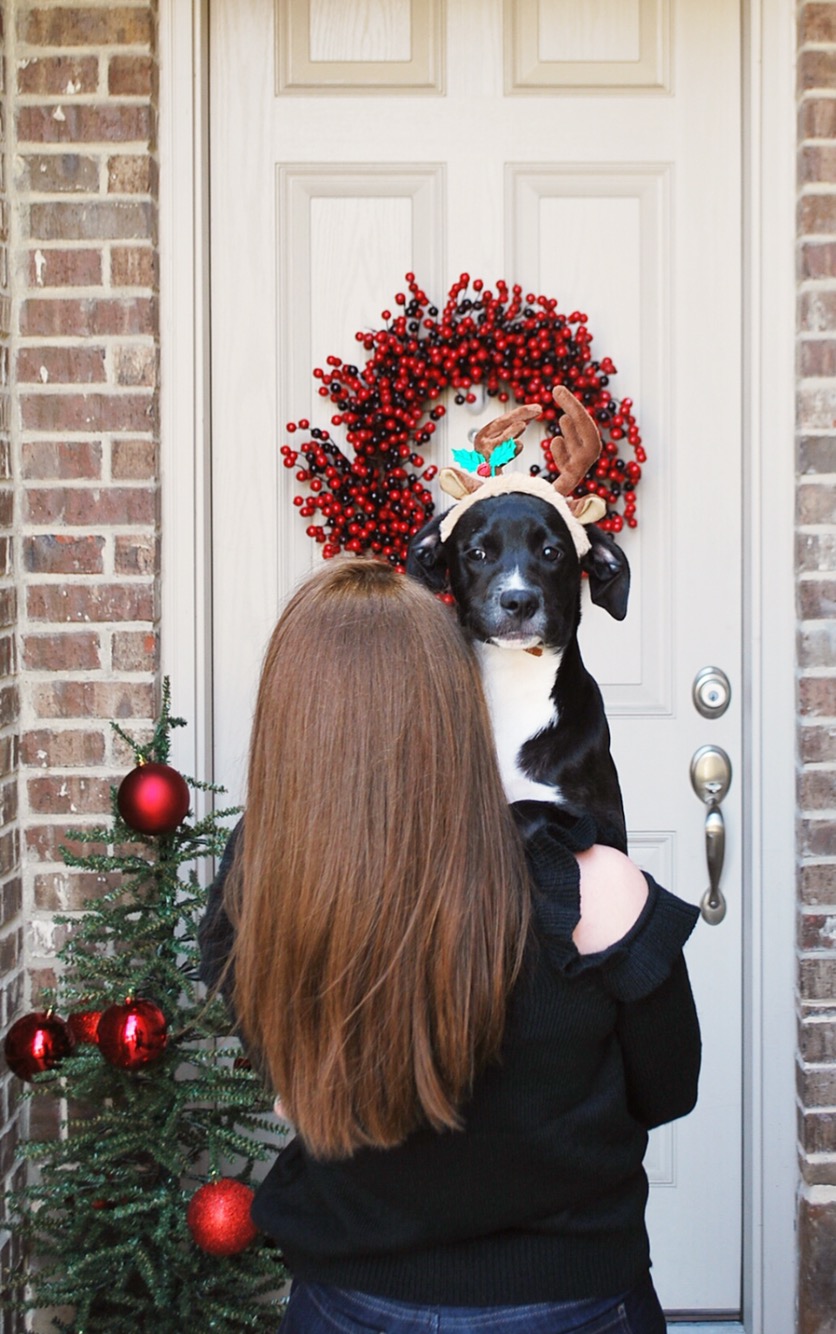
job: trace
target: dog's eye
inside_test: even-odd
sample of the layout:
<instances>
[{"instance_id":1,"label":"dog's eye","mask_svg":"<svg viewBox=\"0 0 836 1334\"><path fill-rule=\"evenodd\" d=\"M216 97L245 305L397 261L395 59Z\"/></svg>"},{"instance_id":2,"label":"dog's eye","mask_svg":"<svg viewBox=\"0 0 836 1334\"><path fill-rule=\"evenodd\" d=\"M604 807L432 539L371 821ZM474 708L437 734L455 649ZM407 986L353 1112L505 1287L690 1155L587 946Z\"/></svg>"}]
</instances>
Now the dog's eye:
<instances>
[{"instance_id":1,"label":"dog's eye","mask_svg":"<svg viewBox=\"0 0 836 1334\"><path fill-rule=\"evenodd\" d=\"M549 546L545 546L542 551L542 555L545 560L555 564L563 558L563 552L559 547Z\"/></svg>"},{"instance_id":2,"label":"dog's eye","mask_svg":"<svg viewBox=\"0 0 836 1334\"><path fill-rule=\"evenodd\" d=\"M472 547L466 553L467 559L474 562L483 562L486 558L486 553L484 549L477 547Z\"/></svg>"}]
</instances>

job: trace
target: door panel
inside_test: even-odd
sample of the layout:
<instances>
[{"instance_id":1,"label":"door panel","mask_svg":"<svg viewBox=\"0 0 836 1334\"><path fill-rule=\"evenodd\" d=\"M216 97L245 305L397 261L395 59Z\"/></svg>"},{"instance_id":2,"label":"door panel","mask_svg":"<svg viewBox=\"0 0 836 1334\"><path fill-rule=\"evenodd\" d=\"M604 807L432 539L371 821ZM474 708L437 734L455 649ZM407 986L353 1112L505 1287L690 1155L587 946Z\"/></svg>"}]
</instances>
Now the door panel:
<instances>
[{"instance_id":1,"label":"door panel","mask_svg":"<svg viewBox=\"0 0 836 1334\"><path fill-rule=\"evenodd\" d=\"M286 595L319 556L293 506L294 474L279 465L286 422L304 417L330 428L312 373L331 354L357 361L356 330L379 325L409 269L439 304L462 270L491 284L500 276L588 314L596 356L614 359L613 394L632 396L648 455L639 495L639 528L621 535L634 571L630 610L622 625L586 605L581 633L584 656L604 688L635 858L680 895L698 903L706 886L705 811L689 785L690 757L701 744L722 745L736 767L741 757L740 586L740 158L739 13L722 0L472 0L211 0L211 54L213 486L216 774L237 796L242 790L248 730L261 653ZM650 1224L656 1282L668 1310L715 1314L738 1311L740 1301L741 973L740 782L734 779L725 803L727 919L717 928L700 923L687 951L703 1029L705 1057L699 1107L691 1117L652 1135ZM702 720L690 700L694 675L709 662L732 678L732 705L720 720ZM429 453L437 465L498 407L491 399L448 411ZM532 443L518 466L540 456Z\"/></svg>"}]
</instances>

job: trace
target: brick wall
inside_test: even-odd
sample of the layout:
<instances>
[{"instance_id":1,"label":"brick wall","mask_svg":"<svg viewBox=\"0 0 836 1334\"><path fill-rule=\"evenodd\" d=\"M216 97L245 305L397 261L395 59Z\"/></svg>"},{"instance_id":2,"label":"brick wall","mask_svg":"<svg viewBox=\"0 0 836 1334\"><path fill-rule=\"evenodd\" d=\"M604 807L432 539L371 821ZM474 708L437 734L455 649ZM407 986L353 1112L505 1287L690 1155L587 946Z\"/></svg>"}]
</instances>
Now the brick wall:
<instances>
[{"instance_id":1,"label":"brick wall","mask_svg":"<svg viewBox=\"0 0 836 1334\"><path fill-rule=\"evenodd\" d=\"M798 656L799 956L798 989L799 1046L798 1079L800 1177L799 1208L799 1334L833 1334L836 1330L836 488L836 118L836 2L799 4L798 234L799 322L798 326L797 559Z\"/></svg>"},{"instance_id":2,"label":"brick wall","mask_svg":"<svg viewBox=\"0 0 836 1334\"><path fill-rule=\"evenodd\" d=\"M35 1007L42 985L52 983L59 937L53 914L80 907L97 888L95 878L65 871L58 852L68 827L96 820L109 809L109 783L129 759L108 725L117 718L141 735L155 715L158 656L158 372L156 90L156 0L58 5L42 0L6 0L10 111L7 130L15 164L12 261L12 447L17 479L17 637L20 696L19 782L27 975L20 1006ZM11 625L13 614L0 582L1 626ZM0 786L0 822L15 815ZM8 710L0 682L0 730ZM0 823L0 875L6 865ZM0 637L0 672L8 660Z\"/></svg>"},{"instance_id":3,"label":"brick wall","mask_svg":"<svg viewBox=\"0 0 836 1334\"><path fill-rule=\"evenodd\" d=\"M15 645L16 599L12 534L14 503L10 433L10 360L11 322L9 243L10 216L7 135L9 124L8 80L10 71L6 47L7 3L0 0L0 1025L4 1032L20 1005L23 978L22 901L17 820L17 733L18 697L15 676ZM18 1082L3 1072L0 1076L0 1189L6 1190L15 1183L15 1152L19 1127ZM12 1261L10 1241L4 1235L0 1240L0 1268ZM7 1321L0 1328L10 1333L15 1323Z\"/></svg>"}]
</instances>

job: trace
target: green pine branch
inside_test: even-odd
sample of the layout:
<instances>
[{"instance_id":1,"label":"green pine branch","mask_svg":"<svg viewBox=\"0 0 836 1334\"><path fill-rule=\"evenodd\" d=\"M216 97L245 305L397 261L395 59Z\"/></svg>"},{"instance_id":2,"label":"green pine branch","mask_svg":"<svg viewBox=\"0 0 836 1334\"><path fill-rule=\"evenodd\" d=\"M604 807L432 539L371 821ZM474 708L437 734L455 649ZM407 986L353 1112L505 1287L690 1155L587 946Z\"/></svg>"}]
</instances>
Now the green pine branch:
<instances>
[{"instance_id":1,"label":"green pine branch","mask_svg":"<svg viewBox=\"0 0 836 1334\"><path fill-rule=\"evenodd\" d=\"M275 1328L281 1313L280 1292L286 1276L278 1250L263 1236L231 1258L207 1254L194 1243L186 1223L186 1208L195 1189L216 1173L254 1184L258 1164L271 1160L282 1144L274 1122L266 1116L272 1096L246 1061L222 999L206 997L197 977L199 954L196 930L207 900L197 868L223 852L237 807L221 808L194 820L189 815L172 835L138 835L121 820L113 787L110 824L67 832L80 851L63 848L65 865L113 880L81 915L60 917L70 933L58 956L62 967L55 990L46 999L64 1017L76 1010L103 1009L131 995L155 1000L167 1016L168 1042L156 1060L132 1072L109 1065L96 1045L80 1045L54 1069L36 1077L24 1097L57 1101L62 1111L59 1137L22 1145L31 1169L28 1185L7 1198L8 1225L26 1259L5 1281L0 1307L21 1312L71 1307L72 1317L53 1315L52 1327L67 1334L133 1334L140 1328L162 1334ZM185 721L171 716L169 682L164 681L161 713L150 742L140 747L115 723L114 730L141 760L169 763L171 730ZM187 778L190 788L220 796L222 787Z\"/></svg>"}]
</instances>

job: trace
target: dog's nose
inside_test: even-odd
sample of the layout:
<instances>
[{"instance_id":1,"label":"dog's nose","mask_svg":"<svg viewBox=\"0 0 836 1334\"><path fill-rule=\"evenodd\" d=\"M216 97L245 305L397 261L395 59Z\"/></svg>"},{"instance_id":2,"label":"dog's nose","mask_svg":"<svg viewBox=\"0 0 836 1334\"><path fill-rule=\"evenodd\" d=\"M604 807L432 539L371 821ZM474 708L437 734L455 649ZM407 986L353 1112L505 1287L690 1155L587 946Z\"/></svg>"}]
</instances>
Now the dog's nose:
<instances>
[{"instance_id":1,"label":"dog's nose","mask_svg":"<svg viewBox=\"0 0 836 1334\"><path fill-rule=\"evenodd\" d=\"M500 596L500 605L503 611L507 612L522 621L534 616L538 609L539 604L536 592L526 589L505 589Z\"/></svg>"}]
</instances>

